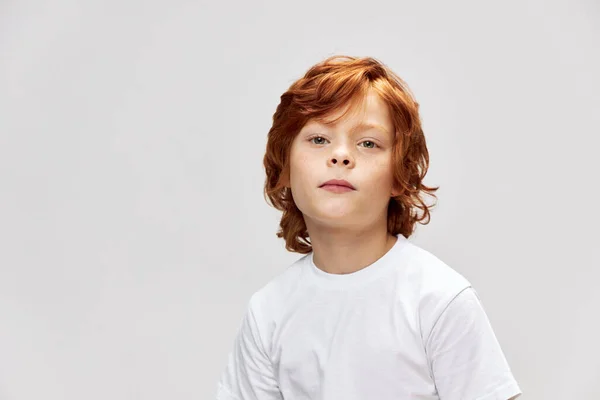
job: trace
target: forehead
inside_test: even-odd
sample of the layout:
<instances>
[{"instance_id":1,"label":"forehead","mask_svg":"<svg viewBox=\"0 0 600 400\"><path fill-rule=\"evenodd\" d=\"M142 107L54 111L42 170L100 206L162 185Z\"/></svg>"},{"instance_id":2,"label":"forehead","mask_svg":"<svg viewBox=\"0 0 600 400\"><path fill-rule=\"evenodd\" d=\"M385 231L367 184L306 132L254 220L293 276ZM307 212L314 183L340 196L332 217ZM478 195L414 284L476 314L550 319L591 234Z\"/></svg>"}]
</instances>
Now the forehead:
<instances>
[{"instance_id":1,"label":"forehead","mask_svg":"<svg viewBox=\"0 0 600 400\"><path fill-rule=\"evenodd\" d=\"M340 108L321 118L314 118L308 121L306 125L321 124L333 126L337 125L344 126L349 126L366 129L375 127L379 127L388 132L393 132L393 123L390 112L389 107L386 102L381 99L380 96L371 89L364 98L355 100L346 104Z\"/></svg>"},{"instance_id":2,"label":"forehead","mask_svg":"<svg viewBox=\"0 0 600 400\"><path fill-rule=\"evenodd\" d=\"M389 106L374 93L370 93L363 99L356 99L354 103L350 103L345 105L341 108L321 118L312 118L305 124L301 131L319 126L338 127L351 135L358 132L365 131L373 131L393 138L395 135L394 125L389 110Z\"/></svg>"}]
</instances>

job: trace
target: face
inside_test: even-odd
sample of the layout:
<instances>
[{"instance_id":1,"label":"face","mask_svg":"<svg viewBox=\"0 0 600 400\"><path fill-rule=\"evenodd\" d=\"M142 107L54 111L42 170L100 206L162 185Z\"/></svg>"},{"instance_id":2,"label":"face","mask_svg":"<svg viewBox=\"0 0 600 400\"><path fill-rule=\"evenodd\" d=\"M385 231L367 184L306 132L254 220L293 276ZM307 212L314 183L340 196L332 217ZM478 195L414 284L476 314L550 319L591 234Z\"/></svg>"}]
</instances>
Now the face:
<instances>
[{"instance_id":1,"label":"face","mask_svg":"<svg viewBox=\"0 0 600 400\"><path fill-rule=\"evenodd\" d=\"M394 129L387 105L371 90L363 102L334 125L328 126L313 120L306 123L294 140L291 147L289 184L295 203L303 214L308 228L319 225L335 228L360 229L378 223L387 226L387 206L393 193L392 158L394 135ZM336 186L322 185L332 179L347 181L354 189L349 189ZM346 110L339 110L332 118L341 115Z\"/></svg>"}]
</instances>

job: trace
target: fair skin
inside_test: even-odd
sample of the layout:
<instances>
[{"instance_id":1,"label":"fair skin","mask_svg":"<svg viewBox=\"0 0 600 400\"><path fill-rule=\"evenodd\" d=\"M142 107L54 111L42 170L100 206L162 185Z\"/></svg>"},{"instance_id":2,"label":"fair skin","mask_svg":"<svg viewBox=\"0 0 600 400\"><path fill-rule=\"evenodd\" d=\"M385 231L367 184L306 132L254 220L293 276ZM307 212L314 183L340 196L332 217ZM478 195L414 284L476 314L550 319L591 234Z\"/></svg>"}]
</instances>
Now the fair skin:
<instances>
[{"instance_id":1,"label":"fair skin","mask_svg":"<svg viewBox=\"0 0 600 400\"><path fill-rule=\"evenodd\" d=\"M390 197L398 194L393 185L393 166L392 155L394 136L394 129L387 105L371 90L364 102L335 125L328 126L313 120L306 124L293 141L290 153L290 176L285 185L291 189L294 200L303 215L314 251L313 260L318 268L332 274L349 274L369 266L383 256L395 243L397 239L387 232L387 210ZM322 184L331 179L342 179L351 183L356 190L337 193L320 188ZM359 128L360 124L370 124L380 126L382 130L374 128ZM332 118L341 114L346 110L339 110ZM508 400L518 399L518 395Z\"/></svg>"},{"instance_id":2,"label":"fair skin","mask_svg":"<svg viewBox=\"0 0 600 400\"><path fill-rule=\"evenodd\" d=\"M371 89L363 102L333 126L328 126L313 120L307 122L293 141L290 152L290 178L286 186L291 188L295 203L303 214L314 253L313 260L316 266L326 272L334 274L348 274L366 267L382 257L396 242L397 238L387 232L387 210L390 197L397 193L393 190L392 157L394 137L394 128L387 104ZM342 179L351 183L356 190L338 193L323 189L319 186L331 179ZM374 125L381 128L359 126L361 123ZM332 118L342 114L346 109L335 112Z\"/></svg>"}]
</instances>

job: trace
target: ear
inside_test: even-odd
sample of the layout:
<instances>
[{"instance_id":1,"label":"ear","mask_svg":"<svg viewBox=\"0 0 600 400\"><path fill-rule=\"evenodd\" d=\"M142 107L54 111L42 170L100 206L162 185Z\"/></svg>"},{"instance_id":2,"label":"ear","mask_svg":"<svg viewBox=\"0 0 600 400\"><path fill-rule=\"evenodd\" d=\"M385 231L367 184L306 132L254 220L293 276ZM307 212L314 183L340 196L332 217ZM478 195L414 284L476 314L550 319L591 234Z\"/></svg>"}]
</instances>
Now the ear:
<instances>
[{"instance_id":1,"label":"ear","mask_svg":"<svg viewBox=\"0 0 600 400\"><path fill-rule=\"evenodd\" d=\"M285 187L290 188L290 184L289 173L288 175L287 171L283 171L280 176L280 181L281 185Z\"/></svg>"}]
</instances>

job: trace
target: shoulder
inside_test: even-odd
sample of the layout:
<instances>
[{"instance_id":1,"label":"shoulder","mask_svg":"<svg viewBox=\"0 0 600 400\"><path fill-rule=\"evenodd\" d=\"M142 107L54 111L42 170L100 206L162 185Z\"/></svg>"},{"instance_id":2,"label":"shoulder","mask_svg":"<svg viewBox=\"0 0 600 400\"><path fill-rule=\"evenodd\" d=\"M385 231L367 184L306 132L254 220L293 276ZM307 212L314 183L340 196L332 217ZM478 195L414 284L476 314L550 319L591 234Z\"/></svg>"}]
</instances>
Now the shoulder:
<instances>
[{"instance_id":1,"label":"shoulder","mask_svg":"<svg viewBox=\"0 0 600 400\"><path fill-rule=\"evenodd\" d=\"M465 288L471 286L470 281L453 267L439 258L431 252L411 242L407 245L405 258L407 273L415 278L418 285L420 293L423 298L432 300L435 297L444 297L456 295Z\"/></svg>"},{"instance_id":2,"label":"shoulder","mask_svg":"<svg viewBox=\"0 0 600 400\"><path fill-rule=\"evenodd\" d=\"M454 268L431 252L409 241L405 252L405 277L411 286L410 290L416 295L418 303L418 311L420 318L422 332L430 332L437 319L451 302L463 291L472 286L469 280Z\"/></svg>"},{"instance_id":3,"label":"shoulder","mask_svg":"<svg viewBox=\"0 0 600 400\"><path fill-rule=\"evenodd\" d=\"M276 275L252 294L248 303L249 310L258 317L264 320L270 320L281 314L289 304L295 293L299 291L302 286L306 255L304 255L289 265L281 272Z\"/></svg>"}]
</instances>

